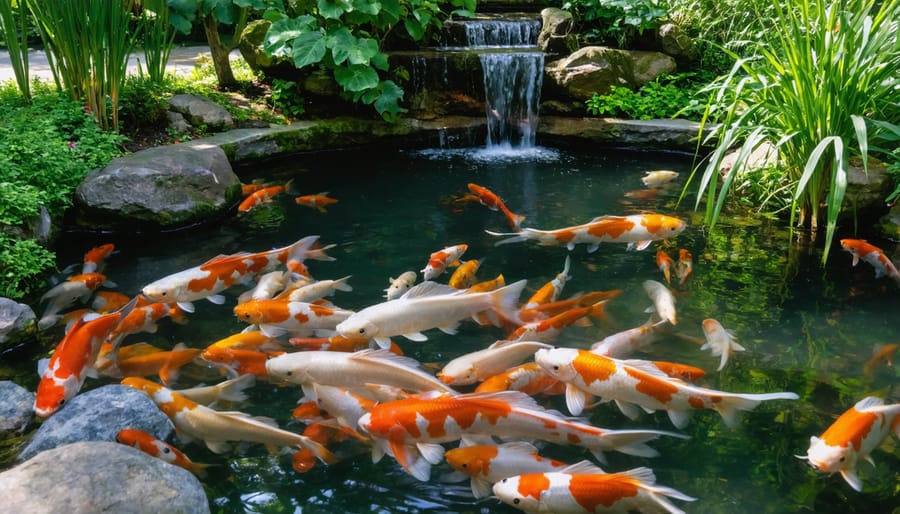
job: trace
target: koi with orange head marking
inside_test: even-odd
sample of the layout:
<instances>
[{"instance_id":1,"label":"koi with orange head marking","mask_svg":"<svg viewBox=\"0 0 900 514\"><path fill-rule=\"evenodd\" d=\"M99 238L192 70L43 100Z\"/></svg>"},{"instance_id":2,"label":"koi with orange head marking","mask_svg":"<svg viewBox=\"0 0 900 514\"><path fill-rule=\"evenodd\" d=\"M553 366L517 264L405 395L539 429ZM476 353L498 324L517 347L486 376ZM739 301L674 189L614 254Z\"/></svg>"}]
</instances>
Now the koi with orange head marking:
<instances>
[{"instance_id":1,"label":"koi with orange head marking","mask_svg":"<svg viewBox=\"0 0 900 514\"><path fill-rule=\"evenodd\" d=\"M301 332L305 332L320 329L334 330L337 325L351 316L352 311L335 308L330 308L312 303L292 301L286 298L281 300L263 300L249 301L235 306L233 310L236 317L241 320L253 324L258 325L261 332L271 337L277 337L290 333L297 335Z\"/></svg>"},{"instance_id":2,"label":"koi with orange head marking","mask_svg":"<svg viewBox=\"0 0 900 514\"><path fill-rule=\"evenodd\" d=\"M671 284L671 271L674 266L673 260L662 247L659 247L656 254L656 265L663 273L666 280L667 284Z\"/></svg>"},{"instance_id":3,"label":"koi with orange head marking","mask_svg":"<svg viewBox=\"0 0 900 514\"><path fill-rule=\"evenodd\" d=\"M486 231L489 235L500 236L513 236L497 242L495 245L533 240L542 246L562 245L573 251L576 244L586 244L588 253L596 251L601 243L627 243L629 248L644 249L653 241L662 240L676 236L686 228L686 222L680 219L660 214L644 214L625 216L604 216L598 217L585 224L550 230L541 230L527 227L516 233L499 233Z\"/></svg>"},{"instance_id":4,"label":"koi with orange head marking","mask_svg":"<svg viewBox=\"0 0 900 514\"><path fill-rule=\"evenodd\" d=\"M679 256L675 266L675 273L679 281L679 285L684 285L687 280L693 275L693 261L691 253L687 249L681 248L679 251Z\"/></svg>"},{"instance_id":5,"label":"koi with orange head marking","mask_svg":"<svg viewBox=\"0 0 900 514\"><path fill-rule=\"evenodd\" d=\"M852 266L856 266L860 260L864 261L874 267L876 279L886 276L892 279L900 285L900 273L882 249L861 239L843 239L840 241L841 247L852 255Z\"/></svg>"},{"instance_id":6,"label":"koi with orange head marking","mask_svg":"<svg viewBox=\"0 0 900 514\"><path fill-rule=\"evenodd\" d=\"M442 274L448 267L452 266L459 265L459 260L468 248L468 244L461 244L446 247L431 254L425 267L421 271L423 275L423 280L430 280Z\"/></svg>"},{"instance_id":7,"label":"koi with orange head marking","mask_svg":"<svg viewBox=\"0 0 900 514\"><path fill-rule=\"evenodd\" d=\"M444 456L448 464L454 469L470 478L472 493L475 498L482 498L491 495L491 486L502 479L525 473L540 473L560 470L568 466L566 463L541 456L535 446L525 442L511 442L498 445L475 445L456 448L447 451Z\"/></svg>"},{"instance_id":8,"label":"koi with orange head marking","mask_svg":"<svg viewBox=\"0 0 900 514\"><path fill-rule=\"evenodd\" d=\"M565 393L565 384L547 374L534 362L530 362L509 369L486 379L477 386L474 392L494 392L510 390L520 391L530 396L542 395L557 395Z\"/></svg>"},{"instance_id":9,"label":"koi with orange head marking","mask_svg":"<svg viewBox=\"0 0 900 514\"><path fill-rule=\"evenodd\" d=\"M40 299L41 302L48 301L47 305L38 323L38 328L44 330L54 325L60 318L59 312L72 306L79 302L86 302L90 297L101 285L114 286L111 282L106 280L106 276L100 273L93 272L75 275L58 284L43 294Z\"/></svg>"},{"instance_id":10,"label":"koi with orange head marking","mask_svg":"<svg viewBox=\"0 0 900 514\"><path fill-rule=\"evenodd\" d=\"M155 437L148 433L138 429L129 428L120 430L117 434L116 438L118 442L135 448L166 462L180 467L189 471L200 477L206 477L206 470L211 464L194 463L185 454L173 446Z\"/></svg>"},{"instance_id":11,"label":"koi with orange head marking","mask_svg":"<svg viewBox=\"0 0 900 514\"><path fill-rule=\"evenodd\" d=\"M701 348L701 350L710 349L713 356L721 356L720 364L717 371L721 371L725 366L729 358L734 352L745 351L745 348L736 342L736 338L732 332L724 328L717 320L709 318L702 321L702 325L703 331L706 338L706 342Z\"/></svg>"},{"instance_id":12,"label":"koi with orange head marking","mask_svg":"<svg viewBox=\"0 0 900 514\"><path fill-rule=\"evenodd\" d=\"M82 274L98 272L102 272L105 264L105 259L115 251L115 245L110 243L106 244L100 245L91 249L84 255L82 269Z\"/></svg>"}]
</instances>

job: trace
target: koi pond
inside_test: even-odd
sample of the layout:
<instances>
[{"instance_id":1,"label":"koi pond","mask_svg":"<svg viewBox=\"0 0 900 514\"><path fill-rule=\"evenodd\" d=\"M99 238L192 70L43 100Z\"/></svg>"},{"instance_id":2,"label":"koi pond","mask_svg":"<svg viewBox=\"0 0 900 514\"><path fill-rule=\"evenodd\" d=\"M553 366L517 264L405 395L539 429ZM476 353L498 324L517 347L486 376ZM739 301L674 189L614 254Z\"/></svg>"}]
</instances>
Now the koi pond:
<instances>
[{"instance_id":1,"label":"koi pond","mask_svg":"<svg viewBox=\"0 0 900 514\"><path fill-rule=\"evenodd\" d=\"M646 280L666 281L656 264L657 241L643 251L627 250L624 243L603 243L591 254L582 243L570 251L564 246L540 246L531 241L494 245L500 238L485 231L510 232L504 215L465 198L468 183L478 183L498 194L512 211L526 217L522 227L552 229L585 223L598 216L655 212L685 219L688 228L662 245L675 260L681 247L693 254L693 275L683 284L671 277L679 323L638 358L685 363L707 371L697 383L711 389L742 393L795 392L800 399L764 401L731 430L714 410L695 411L687 427L678 431L663 410L627 419L612 402L600 403L581 414L593 425L611 429L655 429L683 433L691 438L661 437L647 443L661 454L649 459L609 451L603 468L611 473L643 466L653 469L658 483L698 499L672 503L691 513L885 513L900 512L900 452L892 435L871 455L876 465L858 464L864 491L856 492L838 475L822 475L794 455L805 455L812 435L819 436L839 415L867 395L899 401L898 370L872 358L875 347L900 341L897 285L887 278L877 279L868 263L851 268L851 257L836 244L840 237L864 237L889 252L894 244L868 234L838 234L827 267L820 267L821 245L803 241L805 233L789 237L784 223L746 213L730 213L710 232L693 209L694 196L677 201L692 164L692 155L597 147L572 149L563 145L554 149L538 147L524 156L487 154L479 150L359 150L305 154L237 170L245 183L255 180L278 184L293 180L291 193L277 195L271 202L208 227L149 237L67 233L58 247L59 268L81 261L85 251L99 244L114 242L118 251L107 259L106 274L128 296L156 279L197 265L219 254L262 251L291 244L304 236L317 235L335 261L305 261L315 279L336 279L349 275L352 291L338 291L330 300L343 309L358 310L381 301L390 279L410 270L420 275L431 253L451 245L468 244L463 260L478 259L477 281L490 280L502 273L507 284L527 278L521 302L562 271L567 256L571 256L570 278L559 298L595 291L622 290L621 294L607 302L605 317L566 327L553 344L584 349L608 335L644 324L652 303L641 284ZM352 439L330 446L343 460L302 473L293 471L290 454L273 455L260 445L246 445L234 454L216 455L200 444L175 444L194 461L215 464L203 480L213 512L308 513L518 513L495 498L474 499L467 480L454 480L446 461L434 466L426 483L407 474L390 455L373 464L370 450ZM231 312L244 286L227 288L225 306L199 300L184 326L161 319L158 332L129 335L123 344L144 341L168 349L180 342L199 349L247 327ZM456 336L432 328L423 343L395 336L392 342L434 374L452 358L483 348L506 336L501 329L464 320ZM274 418L282 428L302 433L305 425L290 419L302 389L257 381L248 400L229 409ZM703 349L702 320L716 318L747 351L733 354L720 372L720 358ZM582 448L532 441L543 455L571 463L594 458ZM195 362L183 368L176 389L216 380L218 369ZM641 180L645 171L662 169L680 172L675 182L651 194ZM324 192L339 201L321 211L294 202L294 197ZM568 414L564 395L535 397L541 405ZM12 379L34 391L38 377L25 371ZM117 380L88 378L84 390ZM452 269L434 280L446 283Z\"/></svg>"}]
</instances>

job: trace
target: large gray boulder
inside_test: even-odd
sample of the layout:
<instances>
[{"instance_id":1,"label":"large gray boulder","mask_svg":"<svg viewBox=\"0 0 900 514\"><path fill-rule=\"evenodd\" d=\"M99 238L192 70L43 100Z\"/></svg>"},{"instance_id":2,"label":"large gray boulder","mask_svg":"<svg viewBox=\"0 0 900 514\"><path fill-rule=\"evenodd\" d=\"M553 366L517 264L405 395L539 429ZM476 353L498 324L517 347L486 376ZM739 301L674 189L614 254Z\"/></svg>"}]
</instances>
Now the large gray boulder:
<instances>
[{"instance_id":1,"label":"large gray boulder","mask_svg":"<svg viewBox=\"0 0 900 514\"><path fill-rule=\"evenodd\" d=\"M130 231L145 229L173 229L201 223L220 216L238 202L240 197L240 182L223 150L216 146L197 141L189 143L152 148L114 159L104 168L92 171L77 188L75 198L77 224L95 229L125 230Z\"/></svg>"},{"instance_id":2,"label":"large gray boulder","mask_svg":"<svg viewBox=\"0 0 900 514\"><path fill-rule=\"evenodd\" d=\"M169 110L181 114L185 120L195 127L204 127L209 131L216 132L233 128L235 124L231 114L222 106L202 96L190 94L179 94L173 96L169 102Z\"/></svg>"},{"instance_id":3,"label":"large gray boulder","mask_svg":"<svg viewBox=\"0 0 900 514\"><path fill-rule=\"evenodd\" d=\"M122 444L111 442L79 442L44 452L32 459L0 474L0 495L3 499L3 512L36 514L91 514L103 512L122 514L152 514L163 513L204 514L209 512L209 502L199 480L190 472Z\"/></svg>"},{"instance_id":4,"label":"large gray boulder","mask_svg":"<svg viewBox=\"0 0 900 514\"><path fill-rule=\"evenodd\" d=\"M554 7L549 7L541 10L542 25L537 42L538 46L548 59L554 59L571 53L577 49L577 38L573 32L574 18L570 12Z\"/></svg>"},{"instance_id":5,"label":"large gray boulder","mask_svg":"<svg viewBox=\"0 0 900 514\"><path fill-rule=\"evenodd\" d=\"M10 381L0 381L0 433L12 431L21 431L26 428L33 416L33 407L35 394L16 384Z\"/></svg>"},{"instance_id":6,"label":"large gray boulder","mask_svg":"<svg viewBox=\"0 0 900 514\"><path fill-rule=\"evenodd\" d=\"M171 436L174 429L168 417L159 410L147 394L127 386L112 384L78 394L61 409L45 420L19 455L18 460L28 460L43 451L74 442L87 441L115 441L118 431L125 428L134 428L142 430L162 440Z\"/></svg>"},{"instance_id":7,"label":"large gray boulder","mask_svg":"<svg viewBox=\"0 0 900 514\"><path fill-rule=\"evenodd\" d=\"M0 297L0 349L17 344L34 333L36 319L36 315L29 306L4 297Z\"/></svg>"},{"instance_id":8,"label":"large gray boulder","mask_svg":"<svg viewBox=\"0 0 900 514\"><path fill-rule=\"evenodd\" d=\"M566 57L550 63L545 67L545 80L551 81L551 87L565 96L583 101L591 98L593 94L608 94L613 86L635 89L663 74L673 72L676 68L675 59L661 52L630 51L598 46L591 46L582 48Z\"/></svg>"}]
</instances>

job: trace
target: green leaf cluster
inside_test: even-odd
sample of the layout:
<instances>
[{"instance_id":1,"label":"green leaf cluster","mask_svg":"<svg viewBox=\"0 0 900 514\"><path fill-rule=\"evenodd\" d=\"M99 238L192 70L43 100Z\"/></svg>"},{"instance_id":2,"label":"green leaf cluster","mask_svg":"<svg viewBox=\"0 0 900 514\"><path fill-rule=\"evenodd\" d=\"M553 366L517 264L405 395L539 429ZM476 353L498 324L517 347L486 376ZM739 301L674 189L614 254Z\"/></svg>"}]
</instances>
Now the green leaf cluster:
<instances>
[{"instance_id":1,"label":"green leaf cluster","mask_svg":"<svg viewBox=\"0 0 900 514\"><path fill-rule=\"evenodd\" d=\"M389 121L395 120L404 109L399 105L404 92L394 81L383 77L389 73L388 58L384 48L385 41L390 38L406 38L415 42L425 41L437 35L447 14L442 11L438 3L425 0L319 0L305 4L304 13L295 17L272 9L265 15L272 23L264 39L264 50L271 55L289 57L297 68L315 67L330 70L335 81L352 101L372 105L383 118ZM475 9L475 0L452 0L453 14L470 15Z\"/></svg>"},{"instance_id":2,"label":"green leaf cluster","mask_svg":"<svg viewBox=\"0 0 900 514\"><path fill-rule=\"evenodd\" d=\"M668 6L659 0L568 0L563 3L562 8L573 13L578 25L577 33L586 43L608 44L614 42L620 48L627 48L632 40L646 30L659 26L662 20L668 18Z\"/></svg>"},{"instance_id":3,"label":"green leaf cluster","mask_svg":"<svg viewBox=\"0 0 900 514\"><path fill-rule=\"evenodd\" d=\"M34 292L33 282L37 278L55 267L55 255L34 240L22 240L10 237L0 233L0 296L15 299L20 299Z\"/></svg>"},{"instance_id":4,"label":"green leaf cluster","mask_svg":"<svg viewBox=\"0 0 900 514\"><path fill-rule=\"evenodd\" d=\"M697 73L690 72L677 75L664 75L634 91L628 88L612 86L609 94L595 94L585 102L588 113L594 116L608 116L633 119L660 119L679 118L700 121L705 110L706 98L701 92L706 83L697 79Z\"/></svg>"}]
</instances>

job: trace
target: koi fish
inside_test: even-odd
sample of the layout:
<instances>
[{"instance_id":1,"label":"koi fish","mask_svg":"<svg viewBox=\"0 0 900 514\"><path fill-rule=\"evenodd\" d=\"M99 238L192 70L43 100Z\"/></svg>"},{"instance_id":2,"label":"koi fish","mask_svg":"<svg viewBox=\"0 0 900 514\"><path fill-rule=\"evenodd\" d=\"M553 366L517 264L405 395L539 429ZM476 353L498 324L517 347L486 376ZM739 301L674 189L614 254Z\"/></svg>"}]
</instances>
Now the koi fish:
<instances>
[{"instance_id":1,"label":"koi fish","mask_svg":"<svg viewBox=\"0 0 900 514\"><path fill-rule=\"evenodd\" d=\"M444 383L457 386L468 385L481 381L504 371L530 357L539 349L552 347L551 345L534 341L512 341L500 340L485 349L465 354L451 360L437 373L437 377Z\"/></svg>"},{"instance_id":2,"label":"koi fish","mask_svg":"<svg viewBox=\"0 0 900 514\"><path fill-rule=\"evenodd\" d=\"M264 187L254 191L247 195L239 205L237 210L241 213L245 213L264 203L271 202L274 197L279 194L288 191L293 183L293 178L284 184Z\"/></svg>"},{"instance_id":3,"label":"koi fish","mask_svg":"<svg viewBox=\"0 0 900 514\"><path fill-rule=\"evenodd\" d=\"M428 339L421 331L437 327L447 334L454 334L461 320L485 311L491 311L509 319L514 319L518 298L526 284L527 280L522 280L494 291L472 293L465 290L457 290L445 285L429 281L417 285L400 298L370 306L354 313L337 325L336 329L339 334L346 337L370 337L382 348L387 348L391 336L402 335L408 339L421 342Z\"/></svg>"},{"instance_id":4,"label":"koi fish","mask_svg":"<svg viewBox=\"0 0 900 514\"><path fill-rule=\"evenodd\" d=\"M648 171L641 180L646 187L651 188L658 188L671 182L679 176L678 172L667 170L659 170L655 171Z\"/></svg>"},{"instance_id":5,"label":"koi fish","mask_svg":"<svg viewBox=\"0 0 900 514\"><path fill-rule=\"evenodd\" d=\"M648 189L629 191L625 192L624 195L626 198L630 198L635 199L641 201L648 201L655 200L659 192L659 189L653 188L652 189ZM625 202L619 202L622 203L627 203Z\"/></svg>"},{"instance_id":6,"label":"koi fish","mask_svg":"<svg viewBox=\"0 0 900 514\"><path fill-rule=\"evenodd\" d=\"M259 331L251 331L242 332L228 336L209 345L206 349L213 348L228 349L232 348L251 349L263 351L282 349L282 345L277 339L270 337Z\"/></svg>"},{"instance_id":7,"label":"koi fish","mask_svg":"<svg viewBox=\"0 0 900 514\"><path fill-rule=\"evenodd\" d=\"M576 323L587 316L604 317L606 299L591 306L573 308L544 320L527 323L514 330L507 338L511 340L527 340L545 342L554 342L565 328Z\"/></svg>"},{"instance_id":8,"label":"koi fish","mask_svg":"<svg viewBox=\"0 0 900 514\"><path fill-rule=\"evenodd\" d=\"M492 291L496 289L500 288L506 285L504 275L500 274L493 279L477 283L468 288L468 292L483 292Z\"/></svg>"},{"instance_id":9,"label":"koi fish","mask_svg":"<svg viewBox=\"0 0 900 514\"><path fill-rule=\"evenodd\" d=\"M842 414L820 437L812 436L810 440L810 446L805 457L799 456L817 470L828 474L839 472L848 484L856 491L862 491L862 482L856 473L857 463L861 460L866 460L873 464L870 454L875 448L879 447L891 431L900 438L900 404L885 405L882 399L870 396L864 398Z\"/></svg>"},{"instance_id":10,"label":"koi fish","mask_svg":"<svg viewBox=\"0 0 900 514\"><path fill-rule=\"evenodd\" d=\"M656 281L650 280L644 280L643 286L650 299L654 302L654 306L648 308L646 312L656 312L662 320L666 320L673 325L677 324L674 296L666 286Z\"/></svg>"},{"instance_id":11,"label":"koi fish","mask_svg":"<svg viewBox=\"0 0 900 514\"><path fill-rule=\"evenodd\" d=\"M140 377L128 377L122 380L122 384L144 392L155 402L159 409L169 417L180 436L186 439L202 440L213 453L223 453L231 450L228 441L237 441L261 443L271 447L285 447L311 450L322 462L331 463L335 460L331 453L323 446L302 435L278 428L274 421L268 418L253 417L241 412L220 412L196 403L177 393L160 385Z\"/></svg>"},{"instance_id":12,"label":"koi fish","mask_svg":"<svg viewBox=\"0 0 900 514\"><path fill-rule=\"evenodd\" d=\"M686 222L677 218L658 214L645 214L625 216L604 216L598 217L585 224L552 230L540 230L532 228L524 228L520 233L500 233L485 231L492 236L513 236L498 242L494 245L533 240L542 246L565 245L568 250L573 250L576 244L588 244L587 253L595 252L601 243L628 243L628 249L644 250L652 241L674 237L686 228Z\"/></svg>"},{"instance_id":13,"label":"koi fish","mask_svg":"<svg viewBox=\"0 0 900 514\"><path fill-rule=\"evenodd\" d=\"M51 288L41 296L40 302L48 301L47 305L38 324L38 328L44 330L53 326L60 319L59 312L80 302L84 303L102 285L114 286L111 282L107 281L105 275L95 272L75 275Z\"/></svg>"},{"instance_id":14,"label":"koi fish","mask_svg":"<svg viewBox=\"0 0 900 514\"><path fill-rule=\"evenodd\" d=\"M620 359L628 357L636 351L643 351L661 338L663 334L671 328L671 324L666 320L658 320L655 316L651 316L643 325L612 334L591 345L590 351L599 355Z\"/></svg>"},{"instance_id":15,"label":"koi fish","mask_svg":"<svg viewBox=\"0 0 900 514\"><path fill-rule=\"evenodd\" d=\"M285 271L277 270L262 274L258 279L257 283L253 288L239 295L237 302L242 303L253 300L265 300L274 298L280 292L284 290L291 282L291 274Z\"/></svg>"},{"instance_id":16,"label":"koi fish","mask_svg":"<svg viewBox=\"0 0 900 514\"><path fill-rule=\"evenodd\" d=\"M673 260L665 251L662 247L658 247L656 255L656 264L660 271L662 271L666 280L667 284L671 284L671 270L674 266Z\"/></svg>"},{"instance_id":17,"label":"koi fish","mask_svg":"<svg viewBox=\"0 0 900 514\"><path fill-rule=\"evenodd\" d=\"M258 325L261 332L271 337L278 337L288 333L299 334L300 332L321 329L334 330L338 324L349 318L354 312L337 308L330 308L313 303L285 300L260 300L245 302L234 307L233 312L240 320L253 324Z\"/></svg>"},{"instance_id":18,"label":"koi fish","mask_svg":"<svg viewBox=\"0 0 900 514\"><path fill-rule=\"evenodd\" d=\"M390 284L385 291L385 297L388 301L393 300L402 296L415 284L417 277L416 271L406 271L396 278L389 278Z\"/></svg>"},{"instance_id":19,"label":"koi fish","mask_svg":"<svg viewBox=\"0 0 900 514\"><path fill-rule=\"evenodd\" d=\"M142 332L155 333L158 329L157 321L171 315L174 308L177 317L179 313L177 306L163 303L150 303L139 307L135 307L115 328L109 335L107 339L115 349L126 336Z\"/></svg>"},{"instance_id":20,"label":"koi fish","mask_svg":"<svg viewBox=\"0 0 900 514\"><path fill-rule=\"evenodd\" d=\"M892 343L893 344L876 345L873 349L872 355L865 363L863 367L864 373L867 375L872 375L875 371L880 363L884 362L886 366L890 367L893 366L893 355L900 347L898 344Z\"/></svg>"},{"instance_id":21,"label":"koi fish","mask_svg":"<svg viewBox=\"0 0 900 514\"><path fill-rule=\"evenodd\" d=\"M290 344L296 348L307 351L310 350L329 351L346 352L354 352L369 348L371 341L367 338L349 338L337 335L328 337L306 338L293 337L289 339ZM391 351L395 350L392 345Z\"/></svg>"},{"instance_id":22,"label":"koi fish","mask_svg":"<svg viewBox=\"0 0 900 514\"><path fill-rule=\"evenodd\" d=\"M691 382L701 379L706 375L705 371L699 368L685 364L662 361L650 361L652 365L670 377Z\"/></svg>"},{"instance_id":23,"label":"koi fish","mask_svg":"<svg viewBox=\"0 0 900 514\"><path fill-rule=\"evenodd\" d=\"M430 465L440 462L445 452L440 443L491 436L536 439L563 445L574 444L588 449L599 459L603 459L602 451L616 451L634 456L652 457L659 454L644 443L664 435L687 438L680 434L654 430L608 430L565 418L557 412L543 409L530 397L518 391L505 391L496 393L472 393L458 396L415 397L380 403L359 419L359 427L376 441L372 460L378 461L384 453L391 454L404 469L417 479L427 481L430 474Z\"/></svg>"},{"instance_id":24,"label":"koi fish","mask_svg":"<svg viewBox=\"0 0 900 514\"><path fill-rule=\"evenodd\" d=\"M326 206L331 205L338 202L338 200L328 196L329 192L321 192L321 193L310 195L299 196L294 199L297 204L303 205L317 209L320 213L326 213Z\"/></svg>"},{"instance_id":25,"label":"koi fish","mask_svg":"<svg viewBox=\"0 0 900 514\"><path fill-rule=\"evenodd\" d=\"M456 269L448 280L448 284L455 289L464 289L470 287L474 281L475 276L483 261L472 259L463 263Z\"/></svg>"},{"instance_id":26,"label":"koi fish","mask_svg":"<svg viewBox=\"0 0 900 514\"><path fill-rule=\"evenodd\" d=\"M623 290L611 290L609 291L596 291L574 296L569 299L540 304L530 308L522 308L519 312L519 319L524 322L528 322L548 318L562 313L574 308L590 306L609 299L615 298L621 294ZM589 315L597 315L602 317L603 313L598 311Z\"/></svg>"},{"instance_id":27,"label":"koi fish","mask_svg":"<svg viewBox=\"0 0 900 514\"><path fill-rule=\"evenodd\" d=\"M738 411L751 411L763 401L779 399L797 399L798 395L791 392L783 392L760 394L742 394L718 391L692 385L669 376L647 361L613 359L582 350L571 348L558 348L549 350L537 350L534 360L550 375L567 383L566 398L567 407L574 416L582 412L589 397L593 395L606 400L613 400L625 416L635 420L639 412L638 406L648 411L665 410L674 426L680 429L688 424L691 411L695 409L711 409L717 411L730 428L738 425Z\"/></svg>"},{"instance_id":28,"label":"koi fish","mask_svg":"<svg viewBox=\"0 0 900 514\"><path fill-rule=\"evenodd\" d=\"M477 445L461 447L449 450L445 453L444 458L453 469L470 478L472 493L475 498L481 498L491 495L491 486L500 480L521 474L559 471L568 466L566 463L541 456L532 444L517 441L496 445Z\"/></svg>"},{"instance_id":29,"label":"koi fish","mask_svg":"<svg viewBox=\"0 0 900 514\"><path fill-rule=\"evenodd\" d=\"M500 197L490 190L484 187L474 183L469 183L467 186L470 191L477 196L480 203L492 210L501 212L505 217L511 229L515 232L519 232L521 224L525 219L525 216L519 215L511 212Z\"/></svg>"},{"instance_id":30,"label":"koi fish","mask_svg":"<svg viewBox=\"0 0 900 514\"><path fill-rule=\"evenodd\" d=\"M852 266L856 266L861 259L874 267L876 279L886 275L900 284L900 274L892 262L884 253L882 249L869 243L865 240L859 239L843 239L840 241L841 247L852 255Z\"/></svg>"},{"instance_id":31,"label":"koi fish","mask_svg":"<svg viewBox=\"0 0 900 514\"><path fill-rule=\"evenodd\" d=\"M543 304L554 302L557 300L565 285L572 277L568 275L570 266L570 258L567 254L565 261L563 270L559 273L550 281L546 283L533 294L525 303L523 309L530 309Z\"/></svg>"},{"instance_id":32,"label":"koi fish","mask_svg":"<svg viewBox=\"0 0 900 514\"><path fill-rule=\"evenodd\" d=\"M236 284L247 281L254 275L270 272L283 263L291 272L301 265L305 259L334 260L323 252L332 245L322 248L315 248L319 236L307 236L291 245L282 248L256 253L240 253L217 257L195 267L166 276L143 287L142 294L153 301L162 302L175 302L185 311L194 313L193 300L206 299L217 304L224 304L225 298L218 293Z\"/></svg>"},{"instance_id":33,"label":"koi fish","mask_svg":"<svg viewBox=\"0 0 900 514\"><path fill-rule=\"evenodd\" d=\"M246 374L250 374L263 379L268 379L268 374L265 365L269 359L285 353L284 351L263 351L250 349L232 348L226 349L212 346L204 350L199 355L204 360L228 371L229 375L234 377Z\"/></svg>"},{"instance_id":34,"label":"koi fish","mask_svg":"<svg viewBox=\"0 0 900 514\"><path fill-rule=\"evenodd\" d=\"M248 184L242 184L241 195L243 199L255 192L267 187L264 183L252 183Z\"/></svg>"},{"instance_id":35,"label":"koi fish","mask_svg":"<svg viewBox=\"0 0 900 514\"><path fill-rule=\"evenodd\" d=\"M498 499L527 513L579 514L641 512L666 512L672 514L685 514L668 499L670 498L686 501L697 500L669 487L655 485L656 477L651 469L643 467L617 473L606 473L587 461L582 461L559 471L523 474L503 479L493 485L493 493Z\"/></svg>"},{"instance_id":36,"label":"koi fish","mask_svg":"<svg viewBox=\"0 0 900 514\"><path fill-rule=\"evenodd\" d=\"M731 331L727 330L715 319L705 319L702 323L703 332L706 338L706 342L701 348L701 350L710 349L713 356L721 356L720 364L717 371L721 371L726 364L730 355L738 351L745 351L744 347L737 343L734 335Z\"/></svg>"},{"instance_id":37,"label":"koi fish","mask_svg":"<svg viewBox=\"0 0 900 514\"><path fill-rule=\"evenodd\" d=\"M113 291L96 291L91 304L92 309L99 313L104 314L117 310L129 302L132 298L124 294Z\"/></svg>"},{"instance_id":38,"label":"koi fish","mask_svg":"<svg viewBox=\"0 0 900 514\"><path fill-rule=\"evenodd\" d=\"M368 441L368 438L357 431L359 419L376 405L377 401L356 393L349 388L319 384L313 384L312 387L315 391L316 404L340 425L342 431L360 440Z\"/></svg>"},{"instance_id":39,"label":"koi fish","mask_svg":"<svg viewBox=\"0 0 900 514\"><path fill-rule=\"evenodd\" d=\"M79 319L65 335L56 347L52 355L49 359L43 359L37 364L41 378L37 388L34 404L34 411L38 417L47 418L55 412L79 392L87 376L97 376L93 367L103 342L120 321L133 309L137 298L118 311L89 320Z\"/></svg>"},{"instance_id":40,"label":"koi fish","mask_svg":"<svg viewBox=\"0 0 900 514\"><path fill-rule=\"evenodd\" d=\"M201 354L202 350L188 347L183 343L178 343L171 351L158 351L141 355L130 356L125 358L120 357L107 360L110 364L101 370L104 375L115 378L121 378L129 376L147 376L158 375L163 384L167 386L177 379L180 368L192 362L197 356Z\"/></svg>"},{"instance_id":41,"label":"koi fish","mask_svg":"<svg viewBox=\"0 0 900 514\"><path fill-rule=\"evenodd\" d=\"M142 430L129 428L120 430L117 434L116 438L118 442L135 448L149 455L187 470L200 477L205 477L207 473L206 470L211 464L194 463L185 454L173 446L161 440Z\"/></svg>"},{"instance_id":42,"label":"koi fish","mask_svg":"<svg viewBox=\"0 0 900 514\"><path fill-rule=\"evenodd\" d=\"M510 390L520 391L531 396L542 394L549 395L564 394L566 385L548 374L534 362L530 362L509 369L486 379L478 385L474 391L478 393L503 391Z\"/></svg>"},{"instance_id":43,"label":"koi fish","mask_svg":"<svg viewBox=\"0 0 900 514\"><path fill-rule=\"evenodd\" d=\"M354 289L346 282L352 277L346 276L336 280L319 280L300 287L292 291L288 296L291 301L298 302L313 302L321 299L327 296L332 296L337 291L343 291L348 292Z\"/></svg>"},{"instance_id":44,"label":"koi fish","mask_svg":"<svg viewBox=\"0 0 900 514\"><path fill-rule=\"evenodd\" d=\"M679 251L679 257L675 267L675 271L676 275L679 280L679 285L683 285L692 276L693 270L693 262L691 253L687 249L681 248Z\"/></svg>"},{"instance_id":45,"label":"koi fish","mask_svg":"<svg viewBox=\"0 0 900 514\"><path fill-rule=\"evenodd\" d=\"M423 280L428 281L442 274L448 266L458 265L460 259L467 249L469 245L463 244L448 246L441 250L432 253L425 267L421 272L423 273Z\"/></svg>"},{"instance_id":46,"label":"koi fish","mask_svg":"<svg viewBox=\"0 0 900 514\"><path fill-rule=\"evenodd\" d=\"M173 391L201 405L211 406L220 402L241 402L246 401L248 397L245 390L255 385L255 376L250 374L246 374L219 383L214 385L192 387Z\"/></svg>"},{"instance_id":47,"label":"koi fish","mask_svg":"<svg viewBox=\"0 0 900 514\"><path fill-rule=\"evenodd\" d=\"M457 393L453 389L419 368L419 362L414 359L397 355L387 350L364 350L354 353L327 351L308 351L288 353L269 359L266 363L270 383L292 383L304 386L304 392L309 399L315 399L315 391L311 389L311 384L318 384L354 388L361 388L369 384L387 385L413 392L441 391L451 394Z\"/></svg>"},{"instance_id":48,"label":"koi fish","mask_svg":"<svg viewBox=\"0 0 900 514\"><path fill-rule=\"evenodd\" d=\"M115 244L108 243L93 248L86 252L83 259L82 274L95 273L101 273L105 264L105 259L115 251Z\"/></svg>"}]
</instances>

